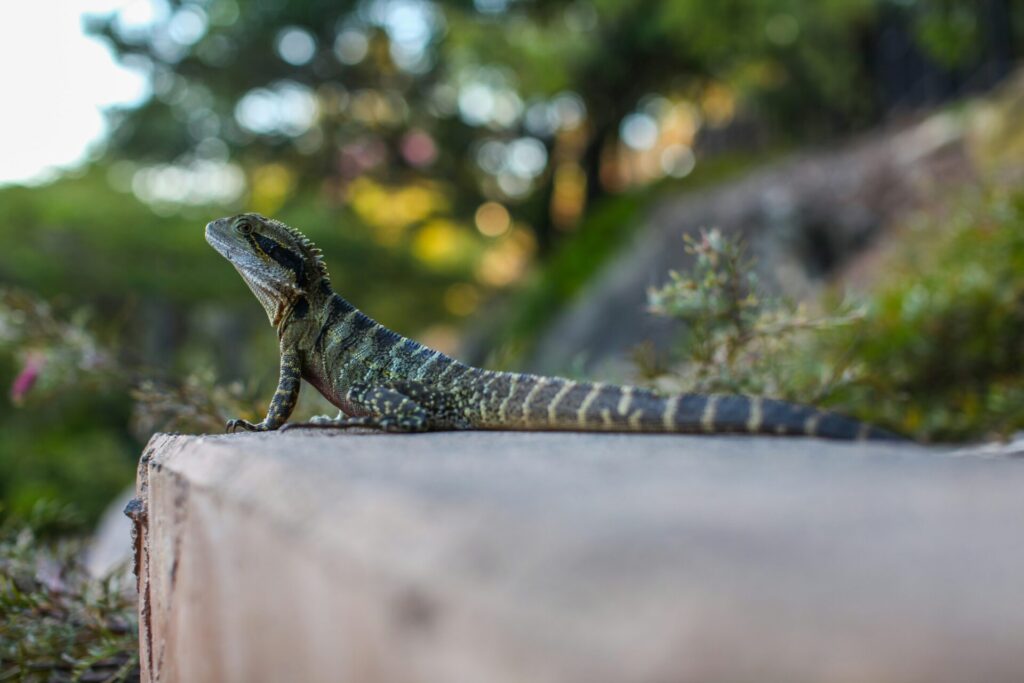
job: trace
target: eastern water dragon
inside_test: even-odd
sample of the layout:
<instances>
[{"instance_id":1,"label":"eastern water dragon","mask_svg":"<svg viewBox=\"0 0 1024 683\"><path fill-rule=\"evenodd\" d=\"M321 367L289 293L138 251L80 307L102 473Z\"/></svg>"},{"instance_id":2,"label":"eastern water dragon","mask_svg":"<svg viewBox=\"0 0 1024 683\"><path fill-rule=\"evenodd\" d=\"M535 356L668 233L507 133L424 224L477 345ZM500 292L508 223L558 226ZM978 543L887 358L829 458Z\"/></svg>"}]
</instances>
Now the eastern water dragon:
<instances>
[{"instance_id":1,"label":"eastern water dragon","mask_svg":"<svg viewBox=\"0 0 1024 683\"><path fill-rule=\"evenodd\" d=\"M294 408L303 378L341 410L337 417L315 417L309 426L345 428L364 427L400 432L474 429L697 433L735 433L814 436L843 439L893 439L896 435L836 413L773 399L742 395L688 393L663 396L646 389L518 373L490 371L473 367L404 337L371 319L333 291L320 250L296 229L253 212L214 221L206 226L206 241L236 268L266 311L278 334L280 346L280 379L265 419L255 424L237 418L228 423L227 430L267 431L282 428Z\"/></svg>"}]
</instances>

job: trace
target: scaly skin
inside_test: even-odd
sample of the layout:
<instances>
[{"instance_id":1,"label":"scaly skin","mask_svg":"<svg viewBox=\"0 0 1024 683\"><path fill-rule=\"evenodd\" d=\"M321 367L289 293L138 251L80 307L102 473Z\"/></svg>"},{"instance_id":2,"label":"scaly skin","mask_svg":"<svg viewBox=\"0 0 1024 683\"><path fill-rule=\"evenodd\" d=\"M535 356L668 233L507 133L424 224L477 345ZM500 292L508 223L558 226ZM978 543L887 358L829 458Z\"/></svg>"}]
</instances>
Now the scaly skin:
<instances>
[{"instance_id":1,"label":"scaly skin","mask_svg":"<svg viewBox=\"0 0 1024 683\"><path fill-rule=\"evenodd\" d=\"M208 223L205 239L235 266L263 306L280 339L280 380L266 417L256 425L239 419L228 422L227 430L269 431L283 427L294 407L303 378L341 410L337 418L317 417L309 426L345 428L359 426L402 432L461 429L546 430L800 435L847 439L892 439L895 435L837 414L776 400L750 396L686 394L662 396L641 388L581 382L561 378L482 370L465 364L393 332L369 318L332 290L319 250L297 230L257 214L244 214Z\"/></svg>"}]
</instances>

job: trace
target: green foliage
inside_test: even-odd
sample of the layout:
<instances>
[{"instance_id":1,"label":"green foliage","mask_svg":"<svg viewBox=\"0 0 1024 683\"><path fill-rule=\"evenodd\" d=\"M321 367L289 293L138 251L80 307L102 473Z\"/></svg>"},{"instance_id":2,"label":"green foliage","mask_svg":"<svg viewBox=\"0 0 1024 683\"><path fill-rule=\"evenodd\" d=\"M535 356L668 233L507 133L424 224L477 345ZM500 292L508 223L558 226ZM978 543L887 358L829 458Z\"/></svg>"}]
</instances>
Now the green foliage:
<instances>
[{"instance_id":1,"label":"green foliage","mask_svg":"<svg viewBox=\"0 0 1024 683\"><path fill-rule=\"evenodd\" d=\"M960 439L1006 435L1024 428L1024 255L1024 192L994 191L987 196L964 198L953 215L928 220L906 239L908 254L902 268L871 296L867 317L853 340L830 339L823 347L828 354L851 342L859 380L834 397L834 401L862 416L928 439Z\"/></svg>"},{"instance_id":2,"label":"green foliage","mask_svg":"<svg viewBox=\"0 0 1024 683\"><path fill-rule=\"evenodd\" d=\"M29 391L46 396L51 396L66 387L76 385L92 389L102 389L108 376L115 371L113 358L87 326L87 314L82 310L75 311L65 321L56 316L48 303L24 291L0 288L0 351L12 354L22 362L23 370L13 384L11 398L17 405Z\"/></svg>"},{"instance_id":3,"label":"green foliage","mask_svg":"<svg viewBox=\"0 0 1024 683\"><path fill-rule=\"evenodd\" d=\"M467 229L474 209L487 199L510 203L520 224L534 231L544 253L561 235L553 229L548 203L560 163L577 163L588 184L587 204L603 194L599 158L616 146L622 120L659 95L700 105L710 91L727 94L726 112L708 116L711 128L727 124L736 112L755 113L779 136L802 140L865 126L881 114L863 50L866 39L884 30L879 21L885 10L908 16L923 44L945 64L960 66L983 37L977 28L979 9L967 0L932 0L910 3L884 0L598 0L472 3L462 0L393 3L381 0L259 2L176 0L151 28L125 27L114 15L94 17L88 29L108 43L118 56L149 74L155 95L136 109L116 113L107 157L147 164L235 163L248 172L270 163L286 169L297 181L257 208L272 210L316 187L337 200L356 177L371 176L392 185L445 177L452 182L449 217ZM523 137L542 139L548 153L537 170L510 182L523 186L509 191L509 173L480 165L477 153L487 142L507 142ZM584 104L579 123L546 131L527 123L528 105L545 106L566 92ZM284 31L300 31L313 47L305 58L287 58L275 49ZM411 159L404 146L411 134L431 138L430 161ZM208 18L196 35L185 41L175 27L188 15ZM273 112L288 114L298 100L315 113L296 122L277 121ZM341 38L356 40L358 54L345 57ZM243 114L263 108L255 123Z\"/></svg>"},{"instance_id":4,"label":"green foliage","mask_svg":"<svg viewBox=\"0 0 1024 683\"><path fill-rule=\"evenodd\" d=\"M504 307L498 311L502 315L499 324L492 326L486 346L497 350L488 358L488 366L505 369L513 368L530 354L533 341L546 324L575 297L579 295L587 283L609 263L644 223L644 210L659 199L697 190L722 182L772 158L774 153L722 155L698 166L691 175L682 180L667 180L643 190L605 198L598 203L575 231L519 290L511 294Z\"/></svg>"},{"instance_id":5,"label":"green foliage","mask_svg":"<svg viewBox=\"0 0 1024 683\"><path fill-rule=\"evenodd\" d=\"M0 500L14 513L27 514L40 498L74 502L90 521L99 515L103 508L131 479L133 470L130 441L118 430L127 413L126 402L116 389L126 379L108 349L99 341L80 310L62 318L49 304L20 290L0 290L0 377L11 377L11 401L28 409L13 409L0 418L0 453Z\"/></svg>"},{"instance_id":6,"label":"green foliage","mask_svg":"<svg viewBox=\"0 0 1024 683\"><path fill-rule=\"evenodd\" d=\"M646 359L640 366L641 373L673 390L734 391L769 395L807 403L819 403L923 440L961 440L1008 435L1024 427L1024 282L1024 193L995 191L987 196L964 199L953 216L927 219L903 240L905 253L888 265L889 274L857 309L835 306L827 315L811 318L804 309L764 298L737 243L712 230L687 248L697 257L692 273L674 274L668 284L650 293L652 312L682 320L688 328L680 347L680 364L667 373Z\"/></svg>"},{"instance_id":7,"label":"green foliage","mask_svg":"<svg viewBox=\"0 0 1024 683\"><path fill-rule=\"evenodd\" d=\"M761 287L751 262L745 258L739 241L714 230L702 231L698 240L686 236L686 251L694 257L692 271L686 274L671 272L669 283L648 292L651 313L683 321L686 330L678 351L682 360L669 378L641 354L641 374L674 391L740 393L771 396L813 403L836 390L843 378L843 365L832 359L812 360L801 354L794 354L792 350L826 331L851 328L864 316L848 306L825 316L812 317L804 307L768 297Z\"/></svg>"},{"instance_id":8,"label":"green foliage","mask_svg":"<svg viewBox=\"0 0 1024 683\"><path fill-rule=\"evenodd\" d=\"M163 216L130 194L110 187L108 166L96 165L43 187L0 187L0 239L10 246L0 255L0 281L29 289L47 299L66 298L73 292L75 302L100 304L94 312L100 321L147 314L139 309L155 307L170 315L181 316L205 306L230 307L230 317L247 327L266 327L265 316L235 272L204 242L203 229L208 220L240 211L240 206L179 207ZM391 249L376 243L365 225L349 210L333 208L313 197L302 197L280 210L277 217L299 227L327 253L333 282L340 291L358 293L360 305L371 309L385 320L409 331L447 316L440 303L444 289L460 274L440 276L417 263L406 248ZM389 285L394 278L410 284L403 292Z\"/></svg>"},{"instance_id":9,"label":"green foliage","mask_svg":"<svg viewBox=\"0 0 1024 683\"><path fill-rule=\"evenodd\" d=\"M58 540L53 536L78 525L68 508L39 501L24 520L9 516L0 523L0 680L34 681L56 683L76 681L114 682L139 680L136 606L129 588L130 577L123 569L101 580L91 578L80 562L82 544L74 540Z\"/></svg>"},{"instance_id":10,"label":"green foliage","mask_svg":"<svg viewBox=\"0 0 1024 683\"><path fill-rule=\"evenodd\" d=\"M975 3L962 0L929 0L921 4L916 24L916 32L919 43L928 54L946 67L953 68L962 65L978 54L982 41L981 29Z\"/></svg>"},{"instance_id":11,"label":"green foliage","mask_svg":"<svg viewBox=\"0 0 1024 683\"><path fill-rule=\"evenodd\" d=\"M155 431L220 432L229 418L237 416L254 417L263 409L261 396L271 389L255 381L218 384L212 372L192 371L181 380L154 380L154 372L100 341L96 329L82 309L66 315L41 299L20 290L0 290L0 360L6 354L20 369L12 383L11 400L22 409L8 415L12 427L0 433L0 448L11 455L0 460L0 497L14 514L27 514L40 499L70 502L85 513L85 522L95 519L113 496L130 483L136 449L126 433L128 424L141 442Z\"/></svg>"}]
</instances>

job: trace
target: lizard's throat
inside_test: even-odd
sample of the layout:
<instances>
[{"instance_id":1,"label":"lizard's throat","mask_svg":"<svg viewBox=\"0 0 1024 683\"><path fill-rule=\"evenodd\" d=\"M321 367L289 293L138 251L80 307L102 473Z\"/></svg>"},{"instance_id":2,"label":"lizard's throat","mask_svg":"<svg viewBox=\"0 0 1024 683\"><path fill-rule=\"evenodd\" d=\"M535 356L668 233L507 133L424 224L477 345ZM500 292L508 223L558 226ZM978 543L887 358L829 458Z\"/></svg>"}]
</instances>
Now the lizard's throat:
<instances>
[{"instance_id":1,"label":"lizard's throat","mask_svg":"<svg viewBox=\"0 0 1024 683\"><path fill-rule=\"evenodd\" d=\"M238 269L244 280L264 309L272 325L277 326L299 292L290 285L273 280L254 276L241 269Z\"/></svg>"}]
</instances>

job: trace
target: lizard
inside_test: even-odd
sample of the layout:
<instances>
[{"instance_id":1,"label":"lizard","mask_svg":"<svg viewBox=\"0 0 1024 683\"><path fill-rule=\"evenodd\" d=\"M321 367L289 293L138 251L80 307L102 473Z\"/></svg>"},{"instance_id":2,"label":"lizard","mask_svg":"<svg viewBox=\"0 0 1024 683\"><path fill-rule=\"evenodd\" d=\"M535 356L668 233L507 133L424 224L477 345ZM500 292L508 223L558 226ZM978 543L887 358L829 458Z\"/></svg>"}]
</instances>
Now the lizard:
<instances>
[{"instance_id":1,"label":"lizard","mask_svg":"<svg viewBox=\"0 0 1024 683\"><path fill-rule=\"evenodd\" d=\"M897 439L898 435L834 412L762 396L688 393L662 395L644 388L477 368L400 335L375 321L334 291L321 250L297 229L252 212L210 221L205 228L205 240L234 266L263 307L279 338L280 362L278 386L263 420L257 423L235 418L227 422L227 431L268 431L297 426L345 428L364 427L390 432L415 432L468 429L696 433L735 433L810 436L841 439ZM318 416L306 423L286 423L296 404L302 379L308 382L340 411L336 417Z\"/></svg>"}]
</instances>

